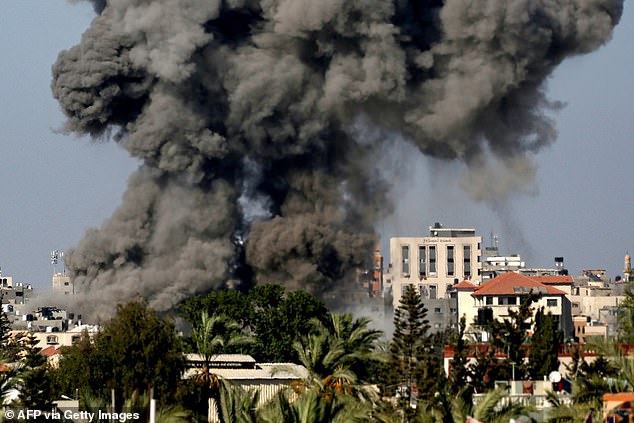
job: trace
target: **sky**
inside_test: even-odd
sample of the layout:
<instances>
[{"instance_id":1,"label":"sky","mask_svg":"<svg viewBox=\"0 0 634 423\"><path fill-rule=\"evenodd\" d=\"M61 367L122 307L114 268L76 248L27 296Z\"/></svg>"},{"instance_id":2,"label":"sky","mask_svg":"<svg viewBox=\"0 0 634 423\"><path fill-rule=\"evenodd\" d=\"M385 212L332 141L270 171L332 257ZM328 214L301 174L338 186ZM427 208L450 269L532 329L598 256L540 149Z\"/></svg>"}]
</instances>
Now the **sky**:
<instances>
[{"instance_id":1,"label":"sky","mask_svg":"<svg viewBox=\"0 0 634 423\"><path fill-rule=\"evenodd\" d=\"M631 45L634 34L634 7L626 1L624 14L611 42L592 54L569 59L560 66L548 82L547 91L551 99L565 102L567 106L554 115L560 135L554 145L532 157L538 167L536 180L515 195L496 203L474 203L460 188L464 170L459 164L450 164L426 158L411 149L404 148L390 153L380 165L396 187L391 196L398 209L377 226L382 238L382 248L386 250L391 236L427 236L427 227L437 221L447 226L475 228L488 246L491 232L498 236L501 253L520 253L531 267L551 267L555 256L564 256L567 269L575 276L588 267L606 269L611 277L622 274L625 251L634 252L634 83L634 56ZM139 164L113 142L90 140L60 133L64 118L50 91L51 67L60 51L76 44L94 16L91 5L62 1L22 0L18 2L0 2L0 99L0 264L3 274L13 276L15 281L32 284L37 288L48 288L53 271L49 251L73 248L88 227L98 227L116 208L125 189L127 178Z\"/></svg>"}]
</instances>

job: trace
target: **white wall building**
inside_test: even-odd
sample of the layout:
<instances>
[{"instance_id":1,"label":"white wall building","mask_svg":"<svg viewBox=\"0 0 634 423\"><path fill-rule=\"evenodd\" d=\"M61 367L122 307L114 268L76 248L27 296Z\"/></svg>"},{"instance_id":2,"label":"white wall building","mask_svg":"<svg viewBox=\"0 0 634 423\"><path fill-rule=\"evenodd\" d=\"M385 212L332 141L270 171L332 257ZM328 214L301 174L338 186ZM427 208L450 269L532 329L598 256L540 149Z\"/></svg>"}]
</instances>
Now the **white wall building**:
<instances>
[{"instance_id":1,"label":"white wall building","mask_svg":"<svg viewBox=\"0 0 634 423\"><path fill-rule=\"evenodd\" d=\"M452 286L465 279L479 280L481 272L481 236L476 236L475 229L444 228L438 223L429 228L429 237L396 237L390 239L390 263L385 280L392 286L393 306L398 307L403 293L408 285L414 285L421 296L428 310L428 318L435 330L457 321L456 316L455 300L449 301Z\"/></svg>"},{"instance_id":2,"label":"white wall building","mask_svg":"<svg viewBox=\"0 0 634 423\"><path fill-rule=\"evenodd\" d=\"M558 323L560 330L567 336L571 335L573 331L570 306L570 302L567 296L567 285L572 285L572 278L559 276L550 277L552 281L545 277L533 277L525 276L515 272L507 272L479 286L464 281L454 287L457 292L457 310L459 319L464 315L468 326L478 327L493 319L498 319L502 320L508 318L510 310L517 310L521 302L530 292L538 293L542 295L534 304L533 311L543 307L546 313L550 312Z\"/></svg>"}]
</instances>

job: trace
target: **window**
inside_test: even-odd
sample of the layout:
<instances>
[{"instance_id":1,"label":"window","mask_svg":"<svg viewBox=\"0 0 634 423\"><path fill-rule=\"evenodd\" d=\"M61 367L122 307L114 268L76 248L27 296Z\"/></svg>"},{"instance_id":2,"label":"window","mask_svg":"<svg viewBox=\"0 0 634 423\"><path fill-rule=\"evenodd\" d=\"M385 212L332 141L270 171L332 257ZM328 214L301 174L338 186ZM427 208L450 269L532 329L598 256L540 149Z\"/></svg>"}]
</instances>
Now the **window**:
<instances>
[{"instance_id":1,"label":"window","mask_svg":"<svg viewBox=\"0 0 634 423\"><path fill-rule=\"evenodd\" d=\"M51 345L52 344L57 344L58 342L58 337L54 335L49 335L51 336L47 336L47 344Z\"/></svg>"},{"instance_id":2,"label":"window","mask_svg":"<svg viewBox=\"0 0 634 423\"><path fill-rule=\"evenodd\" d=\"M408 285L407 284L403 284L401 287L401 296L405 296L407 289Z\"/></svg>"},{"instance_id":3,"label":"window","mask_svg":"<svg viewBox=\"0 0 634 423\"><path fill-rule=\"evenodd\" d=\"M557 299L547 299L547 307L557 307L558 303Z\"/></svg>"},{"instance_id":4,"label":"window","mask_svg":"<svg viewBox=\"0 0 634 423\"><path fill-rule=\"evenodd\" d=\"M434 313L437 314L441 314L441 308L437 307L438 308L434 308Z\"/></svg>"},{"instance_id":5,"label":"window","mask_svg":"<svg viewBox=\"0 0 634 423\"><path fill-rule=\"evenodd\" d=\"M491 308L487 307L486 308L482 308L478 309L478 314L476 320L477 324L480 325L484 325L493 320L493 312Z\"/></svg>"},{"instance_id":6,"label":"window","mask_svg":"<svg viewBox=\"0 0 634 423\"><path fill-rule=\"evenodd\" d=\"M407 246L403 246L401 247L402 251L402 273L408 275L409 275L410 271L409 264L409 247Z\"/></svg>"},{"instance_id":7,"label":"window","mask_svg":"<svg viewBox=\"0 0 634 423\"><path fill-rule=\"evenodd\" d=\"M449 276L453 276L455 271L454 266L454 246L447 246L447 275Z\"/></svg>"},{"instance_id":8,"label":"window","mask_svg":"<svg viewBox=\"0 0 634 423\"><path fill-rule=\"evenodd\" d=\"M426 287L425 286L425 285L420 284L419 287L419 294L421 298L427 298L428 296L428 292Z\"/></svg>"},{"instance_id":9,"label":"window","mask_svg":"<svg viewBox=\"0 0 634 423\"><path fill-rule=\"evenodd\" d=\"M435 285L430 285L429 288L429 298L432 299L437 299L437 286Z\"/></svg>"},{"instance_id":10,"label":"window","mask_svg":"<svg viewBox=\"0 0 634 423\"><path fill-rule=\"evenodd\" d=\"M489 296L487 296L486 298L485 296L485 301L486 305L493 305L493 297Z\"/></svg>"},{"instance_id":11,"label":"window","mask_svg":"<svg viewBox=\"0 0 634 423\"><path fill-rule=\"evenodd\" d=\"M430 276L435 276L436 274L436 247L434 246L429 246L429 272Z\"/></svg>"},{"instance_id":12,"label":"window","mask_svg":"<svg viewBox=\"0 0 634 423\"><path fill-rule=\"evenodd\" d=\"M81 336L77 335L73 335L71 339L71 342L73 345L77 343L81 340Z\"/></svg>"},{"instance_id":13,"label":"window","mask_svg":"<svg viewBox=\"0 0 634 423\"><path fill-rule=\"evenodd\" d=\"M499 304L502 305L516 305L517 303L517 297L513 297L515 296L511 297L501 297L499 300Z\"/></svg>"},{"instance_id":14,"label":"window","mask_svg":"<svg viewBox=\"0 0 634 423\"><path fill-rule=\"evenodd\" d=\"M426 247L422 246L419 246L419 275L422 279L426 277Z\"/></svg>"},{"instance_id":15,"label":"window","mask_svg":"<svg viewBox=\"0 0 634 423\"><path fill-rule=\"evenodd\" d=\"M471 276L471 246L467 245L466 244L463 248L463 265L464 277L467 278Z\"/></svg>"}]
</instances>

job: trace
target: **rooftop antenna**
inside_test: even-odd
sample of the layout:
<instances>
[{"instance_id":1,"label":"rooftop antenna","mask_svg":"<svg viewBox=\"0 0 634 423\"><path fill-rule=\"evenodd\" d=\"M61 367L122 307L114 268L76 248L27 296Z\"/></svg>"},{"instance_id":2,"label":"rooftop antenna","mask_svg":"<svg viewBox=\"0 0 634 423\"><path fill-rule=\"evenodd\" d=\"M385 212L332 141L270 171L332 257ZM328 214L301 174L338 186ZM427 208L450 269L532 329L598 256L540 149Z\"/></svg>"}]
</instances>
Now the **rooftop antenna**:
<instances>
[{"instance_id":1,"label":"rooftop antenna","mask_svg":"<svg viewBox=\"0 0 634 423\"><path fill-rule=\"evenodd\" d=\"M60 258L63 260L64 252L59 250L52 250L50 254L51 262L51 263L53 267L54 275L57 273L56 269L58 262ZM63 264L63 272L65 275L65 268Z\"/></svg>"}]
</instances>

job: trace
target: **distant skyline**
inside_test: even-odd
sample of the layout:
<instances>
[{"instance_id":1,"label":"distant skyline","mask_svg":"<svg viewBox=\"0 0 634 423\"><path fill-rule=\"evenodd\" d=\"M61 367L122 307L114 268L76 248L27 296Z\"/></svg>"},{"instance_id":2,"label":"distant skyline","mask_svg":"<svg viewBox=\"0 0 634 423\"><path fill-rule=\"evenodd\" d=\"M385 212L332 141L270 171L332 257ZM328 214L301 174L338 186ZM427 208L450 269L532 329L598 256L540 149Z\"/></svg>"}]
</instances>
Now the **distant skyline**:
<instances>
[{"instance_id":1,"label":"distant skyline","mask_svg":"<svg viewBox=\"0 0 634 423\"><path fill-rule=\"evenodd\" d=\"M560 137L553 146L534 156L539 170L534 184L506 201L494 204L473 203L459 187L463 167L426 158L408 149L392 153L400 172L387 168L386 175L394 175L396 213L379 225L384 252L390 236L426 235L428 226L437 221L447 226L474 227L487 245L492 231L499 236L501 252L505 254L519 253L531 267L552 267L554 256L563 256L572 275L578 275L583 268L606 268L611 278L621 274L625 252L634 252L634 196L632 189L634 174L634 59L630 42L634 37L634 9L627 1L621 22L616 28L613 40L594 53L565 61L549 81L547 91L551 99L568 103L555 115ZM93 141L56 133L65 120L50 91L51 67L60 50L74 46L95 15L89 3L23 1L0 4L2 60L0 64L0 94L2 98L0 158L0 265L5 274L40 288L49 287L53 269L48 255L52 249L68 250L79 241L88 227L99 227L118 205L129 175L138 164L112 141Z\"/></svg>"}]
</instances>

